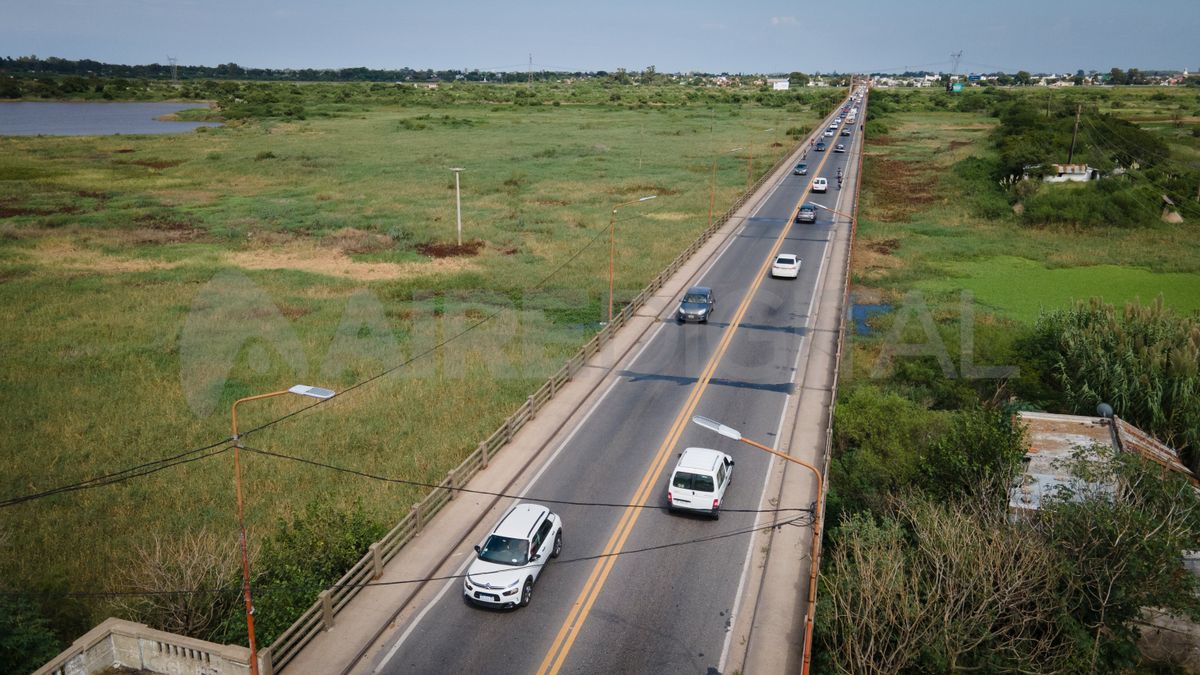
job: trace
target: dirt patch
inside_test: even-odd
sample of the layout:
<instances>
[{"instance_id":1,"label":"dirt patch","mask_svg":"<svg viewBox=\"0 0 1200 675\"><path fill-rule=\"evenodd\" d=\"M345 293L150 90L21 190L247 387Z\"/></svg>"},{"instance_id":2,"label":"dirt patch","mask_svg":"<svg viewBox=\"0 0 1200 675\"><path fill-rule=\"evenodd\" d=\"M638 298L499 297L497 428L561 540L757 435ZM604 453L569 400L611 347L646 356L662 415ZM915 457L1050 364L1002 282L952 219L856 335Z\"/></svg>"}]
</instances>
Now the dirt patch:
<instances>
[{"instance_id":1,"label":"dirt patch","mask_svg":"<svg viewBox=\"0 0 1200 675\"><path fill-rule=\"evenodd\" d=\"M651 184L636 184L611 188L607 191L609 194L624 195L636 194L638 196L656 195L660 197L678 195L680 191L659 185Z\"/></svg>"},{"instance_id":2,"label":"dirt patch","mask_svg":"<svg viewBox=\"0 0 1200 675\"><path fill-rule=\"evenodd\" d=\"M895 238L872 241L866 243L867 248L877 253L884 255L892 255L900 247L900 240Z\"/></svg>"},{"instance_id":3,"label":"dirt patch","mask_svg":"<svg viewBox=\"0 0 1200 675\"><path fill-rule=\"evenodd\" d=\"M646 214L644 217L649 220L657 220L675 222L684 221L694 217L694 214L692 214L681 212L657 212Z\"/></svg>"},{"instance_id":4,"label":"dirt patch","mask_svg":"<svg viewBox=\"0 0 1200 675\"><path fill-rule=\"evenodd\" d=\"M564 200L552 199L538 199L540 200L535 200L535 204L543 206L569 206L570 202Z\"/></svg>"},{"instance_id":5,"label":"dirt patch","mask_svg":"<svg viewBox=\"0 0 1200 675\"><path fill-rule=\"evenodd\" d=\"M419 245L416 249L422 254L434 258L444 258L474 256L483 248L484 242L477 240L471 240L459 245L455 243L443 242L436 242Z\"/></svg>"},{"instance_id":6,"label":"dirt patch","mask_svg":"<svg viewBox=\"0 0 1200 675\"><path fill-rule=\"evenodd\" d=\"M880 157L871 159L865 182L872 191L872 198L866 209L867 217L886 222L905 222L914 213L929 205L939 203L942 199L937 193L937 187L940 181L940 173L936 168L910 161L894 160Z\"/></svg>"},{"instance_id":7,"label":"dirt patch","mask_svg":"<svg viewBox=\"0 0 1200 675\"><path fill-rule=\"evenodd\" d=\"M44 216L58 214L73 214L80 213L82 209L72 206L66 206L42 208L30 208L17 206L13 206L9 204L0 204L0 218L5 218L30 215L37 216Z\"/></svg>"},{"instance_id":8,"label":"dirt patch","mask_svg":"<svg viewBox=\"0 0 1200 675\"><path fill-rule=\"evenodd\" d=\"M41 241L36 248L29 250L36 264L49 268L106 273L125 273L177 268L178 263L112 256L93 249L82 248L71 242L59 239Z\"/></svg>"},{"instance_id":9,"label":"dirt patch","mask_svg":"<svg viewBox=\"0 0 1200 675\"><path fill-rule=\"evenodd\" d=\"M980 130L993 128L997 125L990 123L970 123L972 124L958 125L943 125L939 127L939 129L946 130Z\"/></svg>"},{"instance_id":10,"label":"dirt patch","mask_svg":"<svg viewBox=\"0 0 1200 675\"><path fill-rule=\"evenodd\" d=\"M74 192L75 195L82 198L88 198L100 200L107 200L109 197L108 193L95 191L80 190Z\"/></svg>"},{"instance_id":11,"label":"dirt patch","mask_svg":"<svg viewBox=\"0 0 1200 675\"><path fill-rule=\"evenodd\" d=\"M968 146L973 144L973 141L963 140L952 140L949 144L949 149L952 151L958 148Z\"/></svg>"},{"instance_id":12,"label":"dirt patch","mask_svg":"<svg viewBox=\"0 0 1200 675\"><path fill-rule=\"evenodd\" d=\"M136 152L133 148L119 148L112 151L115 154L124 154Z\"/></svg>"},{"instance_id":13,"label":"dirt patch","mask_svg":"<svg viewBox=\"0 0 1200 675\"><path fill-rule=\"evenodd\" d=\"M214 202L219 196L217 192L206 190L161 190L153 192L165 206L175 206L185 204L208 204Z\"/></svg>"},{"instance_id":14,"label":"dirt patch","mask_svg":"<svg viewBox=\"0 0 1200 675\"><path fill-rule=\"evenodd\" d=\"M321 239L323 244L338 249L344 254L363 254L383 251L391 249L394 245L393 239L385 234L367 232L351 227L345 227Z\"/></svg>"},{"instance_id":15,"label":"dirt patch","mask_svg":"<svg viewBox=\"0 0 1200 675\"><path fill-rule=\"evenodd\" d=\"M317 246L309 242L297 242L291 245L268 250L253 250L237 252L228 256L228 261L245 269L262 270L290 269L340 278L362 281L388 280L454 273L475 268L471 261L458 258L446 258L414 263L372 263L355 261L339 251Z\"/></svg>"},{"instance_id":16,"label":"dirt patch","mask_svg":"<svg viewBox=\"0 0 1200 675\"><path fill-rule=\"evenodd\" d=\"M175 167L183 163L181 160L134 160L127 163L157 170Z\"/></svg>"},{"instance_id":17,"label":"dirt patch","mask_svg":"<svg viewBox=\"0 0 1200 675\"><path fill-rule=\"evenodd\" d=\"M887 135L881 135L877 136L869 136L867 139L867 146L876 145L881 145L885 146L894 144L903 140Z\"/></svg>"},{"instance_id":18,"label":"dirt patch","mask_svg":"<svg viewBox=\"0 0 1200 675\"><path fill-rule=\"evenodd\" d=\"M902 267L904 262L898 257L888 254L884 254L874 250L869 245L855 250L853 254L853 266L855 275L859 278L871 280L880 278L890 270Z\"/></svg>"}]
</instances>

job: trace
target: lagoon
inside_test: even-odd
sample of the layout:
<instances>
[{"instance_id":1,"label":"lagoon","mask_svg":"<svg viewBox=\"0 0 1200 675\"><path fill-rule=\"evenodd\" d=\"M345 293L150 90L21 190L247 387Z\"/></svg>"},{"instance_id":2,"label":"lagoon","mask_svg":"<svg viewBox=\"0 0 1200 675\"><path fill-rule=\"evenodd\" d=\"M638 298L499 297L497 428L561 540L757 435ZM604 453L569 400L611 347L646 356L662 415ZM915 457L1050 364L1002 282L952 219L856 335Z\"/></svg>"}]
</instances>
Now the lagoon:
<instances>
[{"instance_id":1,"label":"lagoon","mask_svg":"<svg viewBox=\"0 0 1200 675\"><path fill-rule=\"evenodd\" d=\"M77 136L180 133L204 126L220 126L213 122L195 122L161 121L156 118L183 110L204 107L205 103L173 102L2 102L0 106L0 136Z\"/></svg>"}]
</instances>

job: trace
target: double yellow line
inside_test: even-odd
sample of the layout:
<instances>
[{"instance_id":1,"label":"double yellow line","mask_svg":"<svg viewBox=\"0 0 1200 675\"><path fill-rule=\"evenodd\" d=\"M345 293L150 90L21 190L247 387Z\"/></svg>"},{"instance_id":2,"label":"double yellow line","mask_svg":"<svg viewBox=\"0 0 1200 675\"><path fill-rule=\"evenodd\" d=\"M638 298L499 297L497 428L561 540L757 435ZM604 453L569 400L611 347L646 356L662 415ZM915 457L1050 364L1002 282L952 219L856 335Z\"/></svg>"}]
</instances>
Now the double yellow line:
<instances>
[{"instance_id":1,"label":"double yellow line","mask_svg":"<svg viewBox=\"0 0 1200 675\"><path fill-rule=\"evenodd\" d=\"M622 549L652 492L657 484L672 449L678 441L709 383L714 372L728 348L734 335L794 222L798 210L810 194L811 181L792 210L787 223L763 263L753 283L737 309L716 350L710 358L684 406L675 419L670 431L657 450L650 466L639 484L631 505L624 510L620 520L556 636L552 645L539 666L538 675L556 675L561 668L588 615L617 560L616 553ZM829 157L827 152L815 170L818 176Z\"/></svg>"}]
</instances>

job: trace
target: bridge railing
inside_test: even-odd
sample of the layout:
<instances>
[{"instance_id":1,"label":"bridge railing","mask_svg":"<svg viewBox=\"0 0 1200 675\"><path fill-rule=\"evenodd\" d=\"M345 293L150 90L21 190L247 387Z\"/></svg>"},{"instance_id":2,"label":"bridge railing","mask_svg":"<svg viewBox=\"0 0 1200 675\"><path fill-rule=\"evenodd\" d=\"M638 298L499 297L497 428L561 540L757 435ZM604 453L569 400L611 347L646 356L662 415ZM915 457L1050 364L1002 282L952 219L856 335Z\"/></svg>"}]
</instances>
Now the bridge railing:
<instances>
[{"instance_id":1,"label":"bridge railing","mask_svg":"<svg viewBox=\"0 0 1200 675\"><path fill-rule=\"evenodd\" d=\"M277 670L284 668L317 634L333 625L334 618L369 581L379 578L385 565L453 498L455 492L488 465L490 461L557 393L654 295L706 242L728 222L745 203L783 166L790 163L803 144L797 143L775 163L721 215L657 275L614 316L611 322L599 331L538 388L532 395L485 440L457 466L450 470L444 480L411 508L410 512L379 541L371 545L368 552L331 588L321 592L317 601L270 645L268 657Z\"/></svg>"}]
</instances>

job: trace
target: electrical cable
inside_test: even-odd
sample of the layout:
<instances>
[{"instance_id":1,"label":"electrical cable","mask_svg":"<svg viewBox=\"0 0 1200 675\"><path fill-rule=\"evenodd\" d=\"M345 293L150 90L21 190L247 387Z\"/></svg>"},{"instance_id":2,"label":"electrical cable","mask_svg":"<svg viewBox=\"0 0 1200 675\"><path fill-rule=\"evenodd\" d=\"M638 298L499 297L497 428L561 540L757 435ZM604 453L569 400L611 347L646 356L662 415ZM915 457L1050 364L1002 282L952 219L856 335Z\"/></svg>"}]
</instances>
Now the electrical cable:
<instances>
[{"instance_id":1,"label":"electrical cable","mask_svg":"<svg viewBox=\"0 0 1200 675\"><path fill-rule=\"evenodd\" d=\"M173 456L149 462L74 483L59 486L38 492L4 499L0 503L0 509L58 494L100 487L147 475L175 466L211 457L228 450L231 446L227 446L217 451L197 456L192 456L208 451L232 440L228 437L215 443L177 454Z\"/></svg>"},{"instance_id":2,"label":"electrical cable","mask_svg":"<svg viewBox=\"0 0 1200 675\"><path fill-rule=\"evenodd\" d=\"M286 460L389 483L491 497L518 499L541 503L590 507L630 508L662 510L666 507L659 505L576 501L539 498L506 493L447 486L439 484L403 479L393 478L342 467L318 461L250 447L242 445L242 450L269 457ZM722 512L733 513L776 513L788 511L812 511L808 508L790 507L770 509L741 509L721 508Z\"/></svg>"},{"instance_id":3,"label":"electrical cable","mask_svg":"<svg viewBox=\"0 0 1200 675\"><path fill-rule=\"evenodd\" d=\"M691 539L611 552L555 560L554 566L576 563L702 544L791 525L808 526L812 524L813 513L805 513L801 515L773 520L768 523ZM125 590L68 592L54 595L58 597L98 597L191 595L205 593L241 593L242 589L240 583L237 587L218 588L184 589L153 591L131 591ZM333 584L329 589L384 587L442 581L465 578L467 573L387 581L375 581L353 584ZM293 590L293 586L261 584L255 586L254 591L257 596L269 595L273 591ZM0 596L26 596L47 594L28 591L0 591ZM506 572L532 567L532 565L522 565L483 574Z\"/></svg>"}]
</instances>

